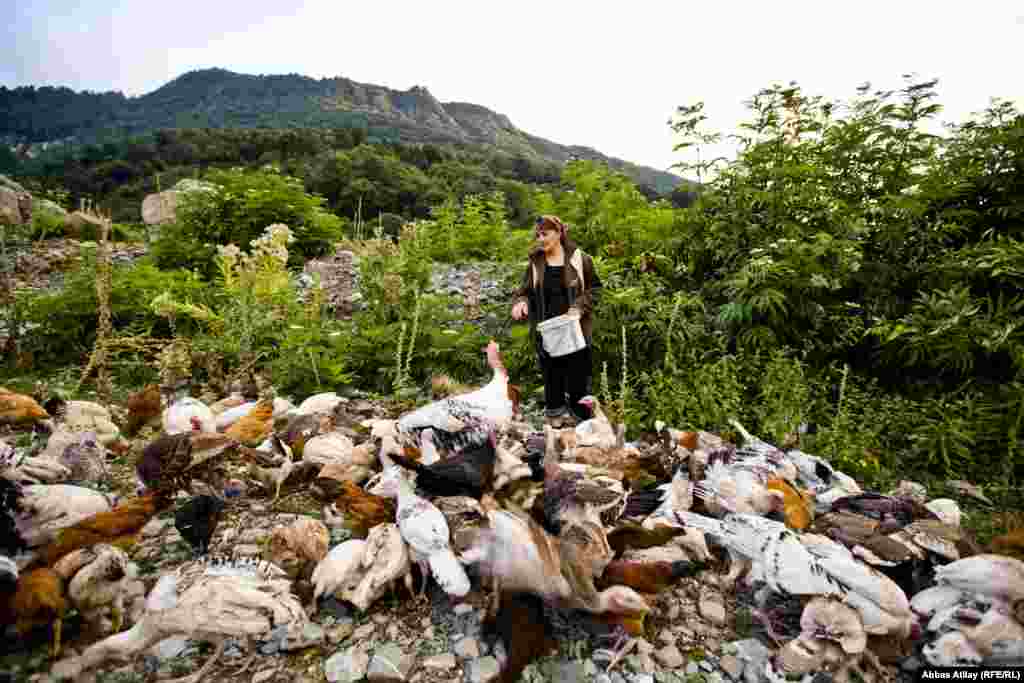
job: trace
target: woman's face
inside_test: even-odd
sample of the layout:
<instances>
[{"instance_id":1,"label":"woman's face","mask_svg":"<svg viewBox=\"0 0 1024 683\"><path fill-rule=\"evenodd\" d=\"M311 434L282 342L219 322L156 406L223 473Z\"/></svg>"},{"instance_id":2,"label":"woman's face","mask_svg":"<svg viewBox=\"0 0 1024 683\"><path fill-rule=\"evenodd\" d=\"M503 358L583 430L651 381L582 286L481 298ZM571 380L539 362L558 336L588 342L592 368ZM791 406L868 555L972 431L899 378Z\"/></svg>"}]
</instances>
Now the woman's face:
<instances>
[{"instance_id":1,"label":"woman's face","mask_svg":"<svg viewBox=\"0 0 1024 683\"><path fill-rule=\"evenodd\" d=\"M549 228L540 232L537 239L541 247L546 251L550 251L559 243L560 237L559 231L554 229Z\"/></svg>"}]
</instances>

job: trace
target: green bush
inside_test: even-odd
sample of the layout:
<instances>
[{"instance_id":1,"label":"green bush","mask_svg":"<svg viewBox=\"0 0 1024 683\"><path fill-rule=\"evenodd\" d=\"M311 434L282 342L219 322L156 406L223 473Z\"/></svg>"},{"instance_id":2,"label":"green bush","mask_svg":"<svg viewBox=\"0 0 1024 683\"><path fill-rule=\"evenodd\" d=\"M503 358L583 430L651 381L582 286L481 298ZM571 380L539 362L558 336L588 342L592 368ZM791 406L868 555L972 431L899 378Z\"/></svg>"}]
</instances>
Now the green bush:
<instances>
[{"instance_id":1,"label":"green bush","mask_svg":"<svg viewBox=\"0 0 1024 683\"><path fill-rule=\"evenodd\" d=\"M31 331L22 338L22 346L34 355L37 364L48 365L79 364L89 355L95 342L98 318L95 284L95 248L84 250L79 268L67 274L64 288L57 293L44 295L19 294L26 322L33 326ZM141 260L125 268L113 268L111 288L111 320L115 332L169 337L171 333L168 323L150 311L150 300L166 290L181 298L203 300L208 294L207 287L190 272L181 270L162 271L147 260ZM186 324L178 332L188 333L192 328Z\"/></svg>"},{"instance_id":2,"label":"green bush","mask_svg":"<svg viewBox=\"0 0 1024 683\"><path fill-rule=\"evenodd\" d=\"M218 187L216 192L191 192L186 194L179 211L177 222L164 228L152 251L160 268L194 268L208 278L216 273L214 258L217 245L234 244L246 249L270 224L287 224L295 236L295 245L290 251L290 264L298 267L304 260L326 254L343 233L343 220L325 210L323 198L306 193L300 180L266 170L252 171L234 170L212 170L205 179Z\"/></svg>"}]
</instances>

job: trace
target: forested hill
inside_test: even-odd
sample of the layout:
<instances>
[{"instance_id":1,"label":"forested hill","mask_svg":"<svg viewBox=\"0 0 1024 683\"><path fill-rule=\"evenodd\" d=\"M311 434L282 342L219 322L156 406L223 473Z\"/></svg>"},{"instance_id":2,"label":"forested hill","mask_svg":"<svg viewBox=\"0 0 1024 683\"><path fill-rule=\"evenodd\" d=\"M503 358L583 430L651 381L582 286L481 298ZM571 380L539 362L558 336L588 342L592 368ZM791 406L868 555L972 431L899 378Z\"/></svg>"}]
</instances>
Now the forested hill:
<instances>
[{"instance_id":1,"label":"forested hill","mask_svg":"<svg viewBox=\"0 0 1024 683\"><path fill-rule=\"evenodd\" d=\"M76 92L66 87L0 87L0 137L7 145L20 146L23 153L46 143L96 144L172 128L358 128L366 131L369 141L475 145L496 148L528 159L561 162L576 158L600 161L664 195L672 191L683 179L673 174L609 157L586 147L559 144L521 131L505 116L475 104L458 102L440 103L427 89L416 86L404 92L342 78L315 79L296 74L253 76L217 68L188 72L150 93L132 98L119 93Z\"/></svg>"}]
</instances>

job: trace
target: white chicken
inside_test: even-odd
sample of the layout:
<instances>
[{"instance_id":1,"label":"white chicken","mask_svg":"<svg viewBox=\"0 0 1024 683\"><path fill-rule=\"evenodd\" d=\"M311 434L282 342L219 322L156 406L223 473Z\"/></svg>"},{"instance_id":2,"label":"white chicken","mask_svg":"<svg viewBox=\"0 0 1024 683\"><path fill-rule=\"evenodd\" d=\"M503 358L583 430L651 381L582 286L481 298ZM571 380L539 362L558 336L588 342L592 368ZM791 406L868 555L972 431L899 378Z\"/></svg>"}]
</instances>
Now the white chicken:
<instances>
[{"instance_id":1,"label":"white chicken","mask_svg":"<svg viewBox=\"0 0 1024 683\"><path fill-rule=\"evenodd\" d=\"M97 544L90 547L76 550L64 556L54 566L54 570L63 576L72 577L67 587L68 595L71 601L86 620L99 626L103 631L118 632L123 624L128 583L137 576L138 570L125 551L108 544ZM104 616L109 611L110 617L109 626L105 623Z\"/></svg>"},{"instance_id":2,"label":"white chicken","mask_svg":"<svg viewBox=\"0 0 1024 683\"><path fill-rule=\"evenodd\" d=\"M779 491L770 490L765 486L766 478L755 468L746 467L739 463L729 466L720 461L715 461L705 470L705 479L697 483L693 488L694 495L702 500L708 512L718 517L731 513L754 514L769 516L779 521L784 519L784 494Z\"/></svg>"},{"instance_id":3,"label":"white chicken","mask_svg":"<svg viewBox=\"0 0 1024 683\"><path fill-rule=\"evenodd\" d=\"M333 392L327 392L313 395L301 402L295 411L295 415L331 414L344 399Z\"/></svg>"},{"instance_id":4,"label":"white chicken","mask_svg":"<svg viewBox=\"0 0 1024 683\"><path fill-rule=\"evenodd\" d=\"M164 433L170 435L192 431L207 432L217 432L216 419L210 408L196 398L185 396L176 400L164 410L162 418L162 426Z\"/></svg>"},{"instance_id":5,"label":"white chicken","mask_svg":"<svg viewBox=\"0 0 1024 683\"><path fill-rule=\"evenodd\" d=\"M418 442L417 433L427 428L434 429L434 440L444 452L454 453L473 445L482 445L487 441L492 426L500 431L510 423L515 413L514 389L510 387L508 374L501 360L498 344L492 340L484 350L489 364L493 371L493 377L489 383L475 391L435 401L403 415L394 423L392 435L413 445Z\"/></svg>"},{"instance_id":6,"label":"white chicken","mask_svg":"<svg viewBox=\"0 0 1024 683\"><path fill-rule=\"evenodd\" d=\"M215 415L215 424L217 432L224 432L240 419L249 413L258 403L257 401L250 401L236 406L230 407Z\"/></svg>"},{"instance_id":7,"label":"white chicken","mask_svg":"<svg viewBox=\"0 0 1024 683\"><path fill-rule=\"evenodd\" d=\"M575 446L588 446L606 449L611 449L615 447L618 441L616 431L603 411L597 399L592 394L579 399L580 404L591 410L591 418L580 422L575 428Z\"/></svg>"},{"instance_id":8,"label":"white chicken","mask_svg":"<svg viewBox=\"0 0 1024 683\"><path fill-rule=\"evenodd\" d=\"M424 598L427 580L432 574L447 595L458 597L466 596L470 588L468 576L450 546L450 531L444 515L431 503L415 494L413 486L401 473L401 468L395 466L384 471L374 489L374 494L386 497L398 497L396 516L402 538L408 543L411 557L420 567L422 576L420 599Z\"/></svg>"},{"instance_id":9,"label":"white chicken","mask_svg":"<svg viewBox=\"0 0 1024 683\"><path fill-rule=\"evenodd\" d=\"M274 627L285 626L288 641L302 643L309 620L298 599L291 591L291 583L280 569L267 562L255 563L244 561L219 563L202 561L186 564L175 573L163 575L149 594L142 618L130 629L95 643L78 656L57 662L50 671L51 678L58 680L78 680L83 673L113 659L128 659L170 636L183 635L196 639L216 642L215 652L198 672L175 680L179 683L198 683L218 661L231 637L241 639L251 651L255 639L266 636ZM253 653L235 674L248 670L257 653Z\"/></svg>"},{"instance_id":10,"label":"white chicken","mask_svg":"<svg viewBox=\"0 0 1024 683\"><path fill-rule=\"evenodd\" d=\"M110 510L116 502L116 497L83 487L63 484L29 485L23 487L20 503L22 510L14 514L17 529L29 548L35 548L52 542L59 531L97 513Z\"/></svg>"},{"instance_id":11,"label":"white chicken","mask_svg":"<svg viewBox=\"0 0 1024 683\"><path fill-rule=\"evenodd\" d=\"M367 545L367 541L360 539L351 539L333 547L323 559L316 566L311 577L311 582L314 587L314 601L325 595L336 595L357 586L363 575L362 568L363 559Z\"/></svg>"},{"instance_id":12,"label":"white chicken","mask_svg":"<svg viewBox=\"0 0 1024 683\"><path fill-rule=\"evenodd\" d=\"M100 443L105 446L111 446L122 441L120 429L113 421L109 410L98 403L87 401L67 401L59 397L55 397L46 402L45 407L54 417L44 422L47 431L52 434L59 431L72 432L90 431L95 433Z\"/></svg>"},{"instance_id":13,"label":"white chicken","mask_svg":"<svg viewBox=\"0 0 1024 683\"><path fill-rule=\"evenodd\" d=\"M358 609L364 612L401 578L411 595L413 589L410 553L397 524L390 523L378 525L371 529L367 538L361 565L362 576L356 587L343 589L341 597L350 602Z\"/></svg>"}]
</instances>

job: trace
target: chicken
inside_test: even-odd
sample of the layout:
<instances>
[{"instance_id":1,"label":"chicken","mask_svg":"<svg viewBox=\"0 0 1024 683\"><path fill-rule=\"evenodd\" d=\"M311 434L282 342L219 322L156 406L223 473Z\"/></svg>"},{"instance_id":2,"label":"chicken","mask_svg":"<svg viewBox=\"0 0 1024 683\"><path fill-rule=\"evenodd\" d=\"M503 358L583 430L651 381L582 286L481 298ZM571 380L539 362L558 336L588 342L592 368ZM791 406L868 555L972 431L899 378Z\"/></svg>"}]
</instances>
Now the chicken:
<instances>
[{"instance_id":1,"label":"chicken","mask_svg":"<svg viewBox=\"0 0 1024 683\"><path fill-rule=\"evenodd\" d=\"M766 488L770 491L777 491L783 495L783 512L786 525L790 528L798 531L802 531L808 528L813 518L814 509L813 504L813 496L798 489L788 480L781 478L771 478L766 484Z\"/></svg>"},{"instance_id":2,"label":"chicken","mask_svg":"<svg viewBox=\"0 0 1024 683\"><path fill-rule=\"evenodd\" d=\"M708 514L718 517L733 513L762 515L774 519L783 520L785 500L783 492L769 489L764 485L767 479L755 472L738 464L730 466L717 461L710 464L705 473L705 479L695 484L693 490L694 496L702 501L705 510Z\"/></svg>"},{"instance_id":3,"label":"chicken","mask_svg":"<svg viewBox=\"0 0 1024 683\"><path fill-rule=\"evenodd\" d=\"M447 595L457 597L464 597L470 589L470 583L465 571L449 545L450 532L444 516L433 504L415 494L411 483L401 475L397 466L386 469L377 488L378 495L398 498L397 519L402 538L408 543L412 560L418 564L422 575L420 597L424 596L428 576L432 574Z\"/></svg>"},{"instance_id":4,"label":"chicken","mask_svg":"<svg viewBox=\"0 0 1024 683\"><path fill-rule=\"evenodd\" d=\"M230 427L224 433L228 436L247 446L255 448L269 436L273 428L274 403L273 399L264 399L259 402L246 414L240 418Z\"/></svg>"},{"instance_id":5,"label":"chicken","mask_svg":"<svg viewBox=\"0 0 1024 683\"><path fill-rule=\"evenodd\" d=\"M618 438L615 430L602 410L596 397L589 395L579 399L579 404L591 411L591 418L580 422L575 428L576 446L594 446L599 448L610 449L615 448L618 442Z\"/></svg>"},{"instance_id":6,"label":"chicken","mask_svg":"<svg viewBox=\"0 0 1024 683\"><path fill-rule=\"evenodd\" d=\"M413 591L410 554L396 523L377 525L370 531L362 559L362 578L354 588L342 590L341 597L350 602L358 609L364 612L379 598L401 578L411 595Z\"/></svg>"},{"instance_id":7,"label":"chicken","mask_svg":"<svg viewBox=\"0 0 1024 683\"><path fill-rule=\"evenodd\" d=\"M106 543L123 549L135 544L142 527L162 509L170 504L156 492L126 500L109 510L96 513L58 531L53 541L41 548L32 566L51 566L64 556L78 549L88 547L98 543Z\"/></svg>"},{"instance_id":8,"label":"chicken","mask_svg":"<svg viewBox=\"0 0 1024 683\"><path fill-rule=\"evenodd\" d=\"M478 499L491 488L496 457L496 433L492 430L485 444L469 446L459 453L430 465L424 465L409 460L396 454L393 458L395 464L417 473L417 487L434 496L458 496L465 495ZM426 438L430 443L429 434Z\"/></svg>"},{"instance_id":9,"label":"chicken","mask_svg":"<svg viewBox=\"0 0 1024 683\"><path fill-rule=\"evenodd\" d=\"M619 424L617 430L617 443L612 447L578 445L567 449L565 461L588 464L621 472L625 479L634 487L641 482L665 480L670 472L665 470L656 449L641 449L621 443L625 425Z\"/></svg>"},{"instance_id":10,"label":"chicken","mask_svg":"<svg viewBox=\"0 0 1024 683\"><path fill-rule=\"evenodd\" d=\"M126 599L128 588L127 584L137 576L138 569L123 550L107 544L97 544L88 548L82 548L63 557L53 568L59 574L67 580L67 595L71 603L88 621L96 625L100 624L106 611L110 613L110 631L115 633L120 631L124 621Z\"/></svg>"},{"instance_id":11,"label":"chicken","mask_svg":"<svg viewBox=\"0 0 1024 683\"><path fill-rule=\"evenodd\" d=\"M484 350L493 373L491 381L479 390L430 403L400 417L391 428L391 435L414 445L418 440L418 431L432 427L435 441L444 451L453 453L470 446L481 445L488 440L491 427L501 431L512 419L516 410L515 392L509 382L508 374L501 360L499 345L493 339Z\"/></svg>"},{"instance_id":12,"label":"chicken","mask_svg":"<svg viewBox=\"0 0 1024 683\"><path fill-rule=\"evenodd\" d=\"M800 621L802 638L813 638L835 642L846 654L859 654L864 651L867 645L867 636L859 614L852 608L833 598L818 597L813 599L805 606Z\"/></svg>"},{"instance_id":13,"label":"chicken","mask_svg":"<svg viewBox=\"0 0 1024 683\"><path fill-rule=\"evenodd\" d=\"M136 464L137 484L137 492L141 494L153 490L164 490L168 496L173 496L178 490L190 490L191 474L187 473L192 461L192 432L182 432L177 434L161 436L146 446Z\"/></svg>"},{"instance_id":14,"label":"chicken","mask_svg":"<svg viewBox=\"0 0 1024 683\"><path fill-rule=\"evenodd\" d=\"M15 513L15 521L18 532L29 548L43 546L55 540L61 530L80 522L94 514L109 511L115 501L112 496L84 487L60 484L52 485L28 485L20 488L19 504L20 510Z\"/></svg>"},{"instance_id":15,"label":"chicken","mask_svg":"<svg viewBox=\"0 0 1024 683\"><path fill-rule=\"evenodd\" d=\"M363 559L366 552L367 542L361 539L351 539L332 548L323 559L318 562L311 576L311 581L314 587L314 602L322 596L340 596L342 592L353 589L358 585L363 576Z\"/></svg>"},{"instance_id":16,"label":"chicken","mask_svg":"<svg viewBox=\"0 0 1024 683\"><path fill-rule=\"evenodd\" d=\"M22 573L19 578L16 591L8 608L4 609L3 623L13 623L19 636L24 637L35 628L45 625L52 625L52 643L49 655L54 659L60 654L63 620L69 608L68 600L65 594L65 578L51 567L41 567Z\"/></svg>"},{"instance_id":17,"label":"chicken","mask_svg":"<svg viewBox=\"0 0 1024 683\"><path fill-rule=\"evenodd\" d=\"M55 397L45 403L44 407L55 419L50 427L51 431L56 428L63 427L70 431L92 431L100 443L107 447L123 442L119 428L113 421L109 410L95 402L83 401L66 401L59 397Z\"/></svg>"},{"instance_id":18,"label":"chicken","mask_svg":"<svg viewBox=\"0 0 1024 683\"><path fill-rule=\"evenodd\" d=\"M212 413L217 416L232 408L245 404L247 400L243 394L235 392L228 396L213 403L209 406Z\"/></svg>"},{"instance_id":19,"label":"chicken","mask_svg":"<svg viewBox=\"0 0 1024 683\"><path fill-rule=\"evenodd\" d=\"M361 484L371 477L372 467L376 459L372 443L367 442L353 448L348 461L343 463L331 463L320 467L311 491L316 496L322 500L333 500L342 494L342 482L350 482L356 484Z\"/></svg>"},{"instance_id":20,"label":"chicken","mask_svg":"<svg viewBox=\"0 0 1024 683\"><path fill-rule=\"evenodd\" d=\"M592 614L611 613L608 620L628 632L642 628L643 616L651 609L640 595L626 586L612 586L599 592L596 588L592 562L575 551L575 546L549 534L534 520L520 518L504 509L489 512L489 527L481 532L480 542L462 555L462 561L479 565L481 571L496 578L503 592L528 592L560 607L583 610Z\"/></svg>"},{"instance_id":21,"label":"chicken","mask_svg":"<svg viewBox=\"0 0 1024 683\"><path fill-rule=\"evenodd\" d=\"M291 419L284 430L279 435L286 444L290 447L297 458L303 458L303 450L307 442L314 437L331 432L335 428L334 417L330 414L316 413L297 415Z\"/></svg>"},{"instance_id":22,"label":"chicken","mask_svg":"<svg viewBox=\"0 0 1024 683\"><path fill-rule=\"evenodd\" d=\"M859 612L867 632L880 635L887 634L902 637L912 636L920 631L905 594L892 580L861 563L844 547L824 539L824 543L805 545L799 537L780 523L753 515L729 515L722 521L687 512L677 512L680 522L701 529L717 538L727 549L733 562L727 581L731 581L734 574L742 569L743 561L751 563L751 582L764 581L769 592L793 595L841 597L845 603ZM769 635L775 637L769 622Z\"/></svg>"},{"instance_id":23,"label":"chicken","mask_svg":"<svg viewBox=\"0 0 1024 683\"><path fill-rule=\"evenodd\" d=\"M454 552L459 555L466 551L475 544L479 537L480 529L486 527L487 519L485 512L477 500L468 496L436 497L432 502L441 512L444 516L450 532L450 544Z\"/></svg>"},{"instance_id":24,"label":"chicken","mask_svg":"<svg viewBox=\"0 0 1024 683\"><path fill-rule=\"evenodd\" d=\"M216 529L225 505L224 501L216 497L208 495L199 495L192 498L175 511L175 527L184 539L188 542L195 552L201 555L208 552L210 541Z\"/></svg>"},{"instance_id":25,"label":"chicken","mask_svg":"<svg viewBox=\"0 0 1024 683\"><path fill-rule=\"evenodd\" d=\"M305 399L298 407L295 412L297 416L320 414L332 414L340 404L347 402L347 400L340 397L334 392L316 394Z\"/></svg>"},{"instance_id":26,"label":"chicken","mask_svg":"<svg viewBox=\"0 0 1024 683\"><path fill-rule=\"evenodd\" d=\"M557 643L554 639L553 630L545 614L543 598L529 592L502 592L499 597L499 607L495 614L486 616L483 623L484 635L495 637L502 642L507 655L495 683L516 683L524 669L530 664L557 649Z\"/></svg>"},{"instance_id":27,"label":"chicken","mask_svg":"<svg viewBox=\"0 0 1024 683\"><path fill-rule=\"evenodd\" d=\"M32 397L12 392L0 386L0 424L18 425L38 423L51 417L46 410Z\"/></svg>"},{"instance_id":28,"label":"chicken","mask_svg":"<svg viewBox=\"0 0 1024 683\"><path fill-rule=\"evenodd\" d=\"M330 516L339 515L343 518L339 526L349 530L353 538L365 539L372 528L395 520L396 509L395 500L368 493L351 481L340 481L340 494L330 507Z\"/></svg>"},{"instance_id":29,"label":"chicken","mask_svg":"<svg viewBox=\"0 0 1024 683\"><path fill-rule=\"evenodd\" d=\"M162 429L165 434L172 435L194 431L216 433L216 424L214 416L210 408L197 399L187 396L183 396L172 403L162 412Z\"/></svg>"},{"instance_id":30,"label":"chicken","mask_svg":"<svg viewBox=\"0 0 1024 683\"><path fill-rule=\"evenodd\" d=\"M330 535L324 523L310 517L301 517L287 526L276 526L271 532L265 554L267 559L283 569L290 578L305 578L310 576L315 567L328 553Z\"/></svg>"},{"instance_id":31,"label":"chicken","mask_svg":"<svg viewBox=\"0 0 1024 683\"><path fill-rule=\"evenodd\" d=\"M219 563L197 562L185 565L176 572L162 576L146 599L145 613L131 629L93 644L80 655L57 662L50 671L51 678L58 680L78 680L86 671L115 659L126 660L170 636L183 635L195 640L208 640L217 643L214 653L198 672L176 681L180 683L200 683L222 656L228 638L239 638L251 652L256 638L265 638L274 627L283 627L286 632L286 639L298 646L307 641L303 632L310 623L301 604L291 591L290 582L278 568L268 563L230 562ZM238 675L248 669L254 660L253 653L234 674Z\"/></svg>"},{"instance_id":32,"label":"chicken","mask_svg":"<svg viewBox=\"0 0 1024 683\"><path fill-rule=\"evenodd\" d=\"M226 407L221 410L215 416L215 424L218 432L224 432L236 423L240 419L251 412L258 404L258 401L247 401L234 406Z\"/></svg>"},{"instance_id":33,"label":"chicken","mask_svg":"<svg viewBox=\"0 0 1024 683\"><path fill-rule=\"evenodd\" d=\"M89 431L79 432L66 432L57 430L49 438L44 456L50 451L59 449L55 459L69 470L68 478L73 481L98 483L106 481L109 476L106 460L106 451L94 432Z\"/></svg>"},{"instance_id":34,"label":"chicken","mask_svg":"<svg viewBox=\"0 0 1024 683\"><path fill-rule=\"evenodd\" d=\"M1019 560L1024 560L1024 528L1019 528L991 540L991 552L995 554L999 554L1013 557Z\"/></svg>"},{"instance_id":35,"label":"chicken","mask_svg":"<svg viewBox=\"0 0 1024 683\"><path fill-rule=\"evenodd\" d=\"M900 498L869 492L839 498L832 503L831 507L833 512L844 511L851 511L877 520L882 523L880 528L883 532L894 531L920 519L938 519L938 516L921 503L909 498Z\"/></svg>"},{"instance_id":36,"label":"chicken","mask_svg":"<svg viewBox=\"0 0 1024 683\"><path fill-rule=\"evenodd\" d=\"M554 430L545 425L546 447L543 466L545 474L543 499L539 500L543 510L543 524L548 531L556 534L560 533L561 519L566 516L576 516L580 513L594 511L599 514L608 512L615 520L620 516L625 503L625 493L620 482L611 477L601 476L584 476L579 469L559 465L554 439Z\"/></svg>"},{"instance_id":37,"label":"chicken","mask_svg":"<svg viewBox=\"0 0 1024 683\"><path fill-rule=\"evenodd\" d=\"M675 524L662 524L650 527L630 521L621 521L608 534L608 541L615 554L619 555L630 549L643 549L662 546L668 543L674 538L685 534L687 530Z\"/></svg>"},{"instance_id":38,"label":"chicken","mask_svg":"<svg viewBox=\"0 0 1024 683\"><path fill-rule=\"evenodd\" d=\"M280 492L283 485L302 463L298 464L294 462L290 448L279 439L276 434L271 434L270 440L276 456L275 461L278 466L271 468L263 468L256 465L250 465L248 473L268 490L273 489L275 493L272 502L276 502L280 496Z\"/></svg>"},{"instance_id":39,"label":"chicken","mask_svg":"<svg viewBox=\"0 0 1024 683\"><path fill-rule=\"evenodd\" d=\"M680 561L672 562L659 561L651 562L642 562L627 560L616 560L609 563L596 583L597 588L603 588L613 585L622 585L630 587L642 595L655 595L667 589L680 579L686 577L693 577L708 567L705 563Z\"/></svg>"}]
</instances>

